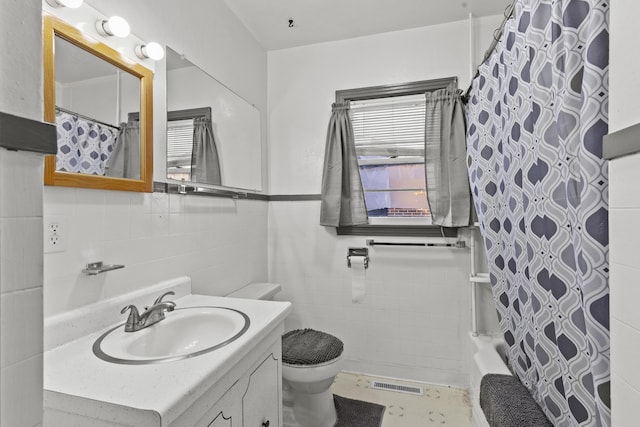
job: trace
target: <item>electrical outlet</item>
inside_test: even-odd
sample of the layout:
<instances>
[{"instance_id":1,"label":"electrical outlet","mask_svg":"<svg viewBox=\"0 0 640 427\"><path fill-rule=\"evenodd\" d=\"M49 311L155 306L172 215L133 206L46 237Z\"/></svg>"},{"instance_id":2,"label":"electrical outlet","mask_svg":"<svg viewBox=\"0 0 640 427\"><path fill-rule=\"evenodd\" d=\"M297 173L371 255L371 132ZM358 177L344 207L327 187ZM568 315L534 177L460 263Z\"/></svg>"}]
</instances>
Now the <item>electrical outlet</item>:
<instances>
[{"instance_id":1,"label":"electrical outlet","mask_svg":"<svg viewBox=\"0 0 640 427\"><path fill-rule=\"evenodd\" d=\"M44 253L49 253L62 252L66 250L65 221L63 217L51 217L44 219Z\"/></svg>"}]
</instances>

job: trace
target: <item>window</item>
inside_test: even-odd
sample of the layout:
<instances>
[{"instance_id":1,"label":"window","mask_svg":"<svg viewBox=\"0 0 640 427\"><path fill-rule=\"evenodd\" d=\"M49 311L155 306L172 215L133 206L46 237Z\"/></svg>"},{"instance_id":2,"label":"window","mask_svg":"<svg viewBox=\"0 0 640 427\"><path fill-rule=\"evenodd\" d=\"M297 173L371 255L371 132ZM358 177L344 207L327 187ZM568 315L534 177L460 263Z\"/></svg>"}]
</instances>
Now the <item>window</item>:
<instances>
[{"instance_id":1,"label":"window","mask_svg":"<svg viewBox=\"0 0 640 427\"><path fill-rule=\"evenodd\" d=\"M455 77L393 85L336 91L336 102L350 101L350 110L360 171L371 227L347 227L338 230L338 234L350 234L371 233L371 229L381 226L389 226L383 234L398 235L396 230L404 228L407 235L415 235L423 233L418 229L431 224L426 192L424 160L425 92L444 88L456 82ZM366 229L366 231L352 230L357 228Z\"/></svg>"},{"instance_id":2,"label":"window","mask_svg":"<svg viewBox=\"0 0 640 427\"><path fill-rule=\"evenodd\" d=\"M194 133L194 120L198 118L204 118L211 119L211 108L209 107L172 111L168 111L167 132L167 178L184 181L191 181L192 156Z\"/></svg>"},{"instance_id":3,"label":"window","mask_svg":"<svg viewBox=\"0 0 640 427\"><path fill-rule=\"evenodd\" d=\"M178 180L190 181L191 171L191 162L193 142L194 124L193 118L192 119L182 120L169 121L167 125L167 178Z\"/></svg>"},{"instance_id":4,"label":"window","mask_svg":"<svg viewBox=\"0 0 640 427\"><path fill-rule=\"evenodd\" d=\"M426 188L424 166L424 141L425 101L424 94L377 98L352 102L350 110L360 171L369 217L405 217L416 218L429 216L429 209L426 197Z\"/></svg>"}]
</instances>

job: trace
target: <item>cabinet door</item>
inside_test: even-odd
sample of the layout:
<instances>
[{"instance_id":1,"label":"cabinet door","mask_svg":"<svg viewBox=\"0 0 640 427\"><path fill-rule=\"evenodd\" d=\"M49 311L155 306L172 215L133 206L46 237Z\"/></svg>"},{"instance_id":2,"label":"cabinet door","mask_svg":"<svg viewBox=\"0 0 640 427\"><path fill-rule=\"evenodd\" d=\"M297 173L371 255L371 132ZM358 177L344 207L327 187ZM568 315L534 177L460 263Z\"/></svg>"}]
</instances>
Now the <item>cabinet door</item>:
<instances>
[{"instance_id":1,"label":"cabinet door","mask_svg":"<svg viewBox=\"0 0 640 427\"><path fill-rule=\"evenodd\" d=\"M207 409L198 422L188 424L184 423L179 426L201 427L241 427L242 409L241 399L243 394L244 387L239 387L238 381L225 392L221 398ZM207 405L207 399L205 398L203 403Z\"/></svg>"},{"instance_id":2,"label":"cabinet door","mask_svg":"<svg viewBox=\"0 0 640 427\"><path fill-rule=\"evenodd\" d=\"M227 418L226 419L222 413L220 413L209 425L208 427L232 427L232 419L231 417Z\"/></svg>"},{"instance_id":3,"label":"cabinet door","mask_svg":"<svg viewBox=\"0 0 640 427\"><path fill-rule=\"evenodd\" d=\"M278 362L271 353L250 375L246 393L243 398L243 427L280 427L280 375Z\"/></svg>"}]
</instances>

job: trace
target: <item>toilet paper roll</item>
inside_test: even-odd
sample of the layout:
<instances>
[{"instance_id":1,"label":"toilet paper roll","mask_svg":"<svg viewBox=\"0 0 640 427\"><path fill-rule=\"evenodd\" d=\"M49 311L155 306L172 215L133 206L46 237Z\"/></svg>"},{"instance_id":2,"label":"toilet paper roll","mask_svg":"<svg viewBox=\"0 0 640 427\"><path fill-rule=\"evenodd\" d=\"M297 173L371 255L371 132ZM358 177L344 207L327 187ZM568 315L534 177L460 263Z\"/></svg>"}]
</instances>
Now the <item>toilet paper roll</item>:
<instances>
[{"instance_id":1,"label":"toilet paper roll","mask_svg":"<svg viewBox=\"0 0 640 427\"><path fill-rule=\"evenodd\" d=\"M352 288L352 303L361 303L364 301L366 294L366 280L365 257L356 257L352 256L351 259Z\"/></svg>"}]
</instances>

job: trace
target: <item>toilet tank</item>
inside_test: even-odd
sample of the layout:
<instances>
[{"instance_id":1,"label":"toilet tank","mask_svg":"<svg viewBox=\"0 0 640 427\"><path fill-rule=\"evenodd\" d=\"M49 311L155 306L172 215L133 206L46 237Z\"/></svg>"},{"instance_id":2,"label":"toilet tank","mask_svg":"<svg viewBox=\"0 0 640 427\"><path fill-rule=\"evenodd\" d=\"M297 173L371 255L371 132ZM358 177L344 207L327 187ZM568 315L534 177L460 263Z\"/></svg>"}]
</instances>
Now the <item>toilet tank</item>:
<instances>
[{"instance_id":1,"label":"toilet tank","mask_svg":"<svg viewBox=\"0 0 640 427\"><path fill-rule=\"evenodd\" d=\"M281 285L277 283L257 282L255 283L251 283L227 295L227 297L262 300L271 300L281 289Z\"/></svg>"}]
</instances>

